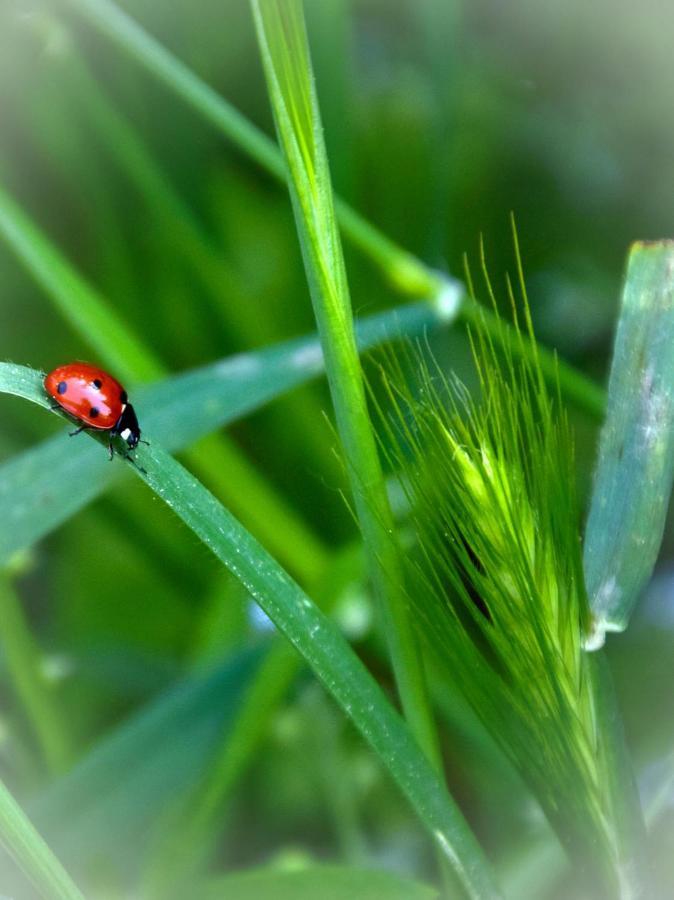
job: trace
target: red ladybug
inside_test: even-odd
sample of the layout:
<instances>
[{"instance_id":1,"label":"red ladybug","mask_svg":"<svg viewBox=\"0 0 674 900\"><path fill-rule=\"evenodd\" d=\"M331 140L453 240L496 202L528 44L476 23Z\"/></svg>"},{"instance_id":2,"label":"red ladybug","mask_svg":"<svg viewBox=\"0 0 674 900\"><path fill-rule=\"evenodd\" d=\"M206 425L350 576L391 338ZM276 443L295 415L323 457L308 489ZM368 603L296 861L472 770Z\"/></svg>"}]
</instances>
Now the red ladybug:
<instances>
[{"instance_id":1,"label":"red ladybug","mask_svg":"<svg viewBox=\"0 0 674 900\"><path fill-rule=\"evenodd\" d=\"M100 368L83 363L71 363L57 368L47 374L44 380L45 389L58 405L76 420L83 423L71 436L87 429L109 431L109 447L111 460L113 455L113 437L118 436L127 444L130 450L135 448L140 441L141 432L133 406L128 402L127 393L119 382ZM126 458L132 459L127 453Z\"/></svg>"}]
</instances>

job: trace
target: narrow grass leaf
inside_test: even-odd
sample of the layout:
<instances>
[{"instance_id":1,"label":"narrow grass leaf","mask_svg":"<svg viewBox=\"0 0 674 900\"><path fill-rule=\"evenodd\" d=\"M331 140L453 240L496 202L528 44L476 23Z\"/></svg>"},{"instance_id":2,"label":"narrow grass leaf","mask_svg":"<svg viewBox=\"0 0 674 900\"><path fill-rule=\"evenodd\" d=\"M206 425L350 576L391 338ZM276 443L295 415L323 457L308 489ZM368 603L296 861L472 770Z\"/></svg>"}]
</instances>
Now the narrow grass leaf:
<instances>
[{"instance_id":1,"label":"narrow grass leaf","mask_svg":"<svg viewBox=\"0 0 674 900\"><path fill-rule=\"evenodd\" d=\"M348 282L333 201L331 181L300 0L251 0L257 35L278 136L288 170L288 183L316 321L324 355L331 396L371 578L381 611L403 711L417 740L434 764L441 770L438 743L426 690L422 666L403 591L403 570L381 466L368 411L362 373L356 345Z\"/></svg>"},{"instance_id":2,"label":"narrow grass leaf","mask_svg":"<svg viewBox=\"0 0 674 900\"><path fill-rule=\"evenodd\" d=\"M37 831L19 805L4 785L0 782L0 841L38 891L40 897L50 900L84 900L83 896L66 871Z\"/></svg>"},{"instance_id":3,"label":"narrow grass leaf","mask_svg":"<svg viewBox=\"0 0 674 900\"><path fill-rule=\"evenodd\" d=\"M601 435L597 470L585 535L584 568L595 624L590 646L601 646L606 631L624 631L641 591L650 578L661 543L674 472L674 241L635 244L629 254L609 384L607 417Z\"/></svg>"},{"instance_id":4,"label":"narrow grass leaf","mask_svg":"<svg viewBox=\"0 0 674 900\"><path fill-rule=\"evenodd\" d=\"M480 846L455 803L406 726L338 629L255 539L217 500L206 488L153 441L152 445L140 447L137 453L139 468L133 469L226 566L240 581L276 625L296 648L386 766L434 839L440 851L454 868L471 897L498 897L489 865ZM24 398L40 404L46 402L40 395L40 373L32 372L32 379L23 367L8 367L18 369L10 391L18 394L18 383L24 386ZM11 380L0 367L0 390ZM91 439L100 443L100 438L91 434Z\"/></svg>"},{"instance_id":5,"label":"narrow grass leaf","mask_svg":"<svg viewBox=\"0 0 674 900\"><path fill-rule=\"evenodd\" d=\"M61 716L51 688L42 671L42 656L33 638L20 601L14 590L9 575L0 571L0 646L4 653L6 666L14 689L36 737L48 769L53 773L63 770L70 761L72 752L71 737L66 730L66 724Z\"/></svg>"}]
</instances>

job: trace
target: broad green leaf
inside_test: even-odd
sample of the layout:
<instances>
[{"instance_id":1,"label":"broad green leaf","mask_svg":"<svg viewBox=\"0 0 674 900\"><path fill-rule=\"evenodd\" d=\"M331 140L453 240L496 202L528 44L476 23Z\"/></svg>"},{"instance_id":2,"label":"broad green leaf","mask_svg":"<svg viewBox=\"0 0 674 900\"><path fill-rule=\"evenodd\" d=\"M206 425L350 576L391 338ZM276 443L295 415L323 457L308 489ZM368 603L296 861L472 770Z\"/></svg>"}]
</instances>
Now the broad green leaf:
<instances>
[{"instance_id":1,"label":"broad green leaf","mask_svg":"<svg viewBox=\"0 0 674 900\"><path fill-rule=\"evenodd\" d=\"M356 900L433 900L439 896L435 888L387 872L328 865L313 865L297 871L283 871L270 868L245 871L214 879L196 890L196 900L270 900Z\"/></svg>"},{"instance_id":2,"label":"broad green leaf","mask_svg":"<svg viewBox=\"0 0 674 900\"><path fill-rule=\"evenodd\" d=\"M584 557L585 578L595 621L590 647L602 646L605 632L625 630L640 593L650 577L661 543L674 472L674 242L636 243L630 251L609 383L607 418L601 434L597 471L585 536Z\"/></svg>"},{"instance_id":3,"label":"broad green leaf","mask_svg":"<svg viewBox=\"0 0 674 900\"><path fill-rule=\"evenodd\" d=\"M197 439L257 409L274 398L320 374L323 369L322 354L316 337L308 336L251 353L234 356L138 390L133 398L145 437L159 440L172 451L184 449ZM4 524L0 532L0 566L15 552L39 540L112 485L125 471L117 460L111 464L98 447L80 437L72 439L64 431L0 465L0 519ZM398 336L414 337L440 326L444 320L429 304L419 302L362 320L357 327L359 347L363 350ZM32 399L44 406L49 404L36 372L0 362L0 389L26 396L25 391L30 390Z\"/></svg>"},{"instance_id":4,"label":"broad green leaf","mask_svg":"<svg viewBox=\"0 0 674 900\"><path fill-rule=\"evenodd\" d=\"M248 685L260 662L260 652L246 651L233 656L209 674L188 680L167 691L105 737L65 776L55 783L33 803L31 813L62 856L80 869L85 868L87 860L105 860L106 870L114 867L116 858L124 868L146 847L143 838L172 801L194 786L208 768L213 755L235 717Z\"/></svg>"}]
</instances>

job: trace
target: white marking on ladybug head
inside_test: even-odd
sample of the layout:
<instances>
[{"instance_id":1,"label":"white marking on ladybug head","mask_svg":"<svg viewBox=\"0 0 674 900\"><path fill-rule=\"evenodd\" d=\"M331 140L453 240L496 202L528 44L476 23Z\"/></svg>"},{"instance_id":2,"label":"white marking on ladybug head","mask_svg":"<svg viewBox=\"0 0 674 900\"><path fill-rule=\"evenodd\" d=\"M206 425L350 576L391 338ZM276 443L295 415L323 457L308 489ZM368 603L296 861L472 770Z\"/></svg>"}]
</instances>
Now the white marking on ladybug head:
<instances>
[{"instance_id":1,"label":"white marking on ladybug head","mask_svg":"<svg viewBox=\"0 0 674 900\"><path fill-rule=\"evenodd\" d=\"M120 436L123 440L128 442L128 440L131 434L131 429L129 428L125 428L124 430L120 432Z\"/></svg>"}]
</instances>

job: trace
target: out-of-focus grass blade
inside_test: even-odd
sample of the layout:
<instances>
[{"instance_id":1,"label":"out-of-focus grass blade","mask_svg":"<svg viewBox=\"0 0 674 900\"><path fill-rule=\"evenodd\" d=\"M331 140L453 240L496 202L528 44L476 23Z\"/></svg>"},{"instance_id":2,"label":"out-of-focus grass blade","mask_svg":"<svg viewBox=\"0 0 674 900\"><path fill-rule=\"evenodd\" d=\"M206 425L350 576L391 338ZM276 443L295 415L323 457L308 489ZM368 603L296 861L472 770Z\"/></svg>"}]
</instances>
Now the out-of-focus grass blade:
<instances>
[{"instance_id":1,"label":"out-of-focus grass blade","mask_svg":"<svg viewBox=\"0 0 674 900\"><path fill-rule=\"evenodd\" d=\"M313 865L298 871L285 871L271 868L245 871L214 879L195 889L195 900L259 900L263 898L267 900L324 900L380 900L433 900L439 895L435 888L386 872L328 865Z\"/></svg>"},{"instance_id":2,"label":"out-of-focus grass blade","mask_svg":"<svg viewBox=\"0 0 674 900\"><path fill-rule=\"evenodd\" d=\"M142 838L171 802L195 785L203 775L229 723L233 721L245 691L259 664L260 653L247 651L231 657L215 671L177 686L143 709L105 738L69 773L53 785L32 806L32 813L61 855L75 866L87 859L105 860L105 870L112 869L119 858L122 873L146 848Z\"/></svg>"},{"instance_id":3,"label":"out-of-focus grass blade","mask_svg":"<svg viewBox=\"0 0 674 900\"><path fill-rule=\"evenodd\" d=\"M66 320L76 327L84 318L88 325L89 341L102 359L106 359L106 346L112 345L118 348L121 364L115 374L123 381L131 383L138 379L148 380L157 377L159 363L152 358L148 349L140 344L116 314L46 240L10 196L0 186L0 232L36 279L52 298ZM59 289L52 288L55 283Z\"/></svg>"},{"instance_id":4,"label":"out-of-focus grass blade","mask_svg":"<svg viewBox=\"0 0 674 900\"><path fill-rule=\"evenodd\" d=\"M601 646L605 632L625 630L640 592L651 575L661 542L674 472L674 241L635 244L630 251L609 384L607 417L601 435L597 471L585 536L584 562L585 578L596 623L588 646Z\"/></svg>"},{"instance_id":5,"label":"out-of-focus grass blade","mask_svg":"<svg viewBox=\"0 0 674 900\"><path fill-rule=\"evenodd\" d=\"M83 896L70 877L8 790L0 782L0 841L36 888L41 897L56 900L84 900Z\"/></svg>"},{"instance_id":6,"label":"out-of-focus grass blade","mask_svg":"<svg viewBox=\"0 0 674 900\"><path fill-rule=\"evenodd\" d=\"M150 386L139 388L133 398L144 431L150 440L156 438L173 451L181 450L197 439L255 410L271 400L324 371L318 338L309 336L251 353L238 355ZM89 441L69 437L65 430L56 436L0 465L0 564L6 562L14 552L40 539L109 487L124 472L118 461L109 463L105 454ZM444 320L430 304L419 302L362 320L357 327L359 347L363 350L397 336L413 337L440 326ZM49 405L39 377L33 370L0 362L0 390L27 396L44 406Z\"/></svg>"}]
</instances>

